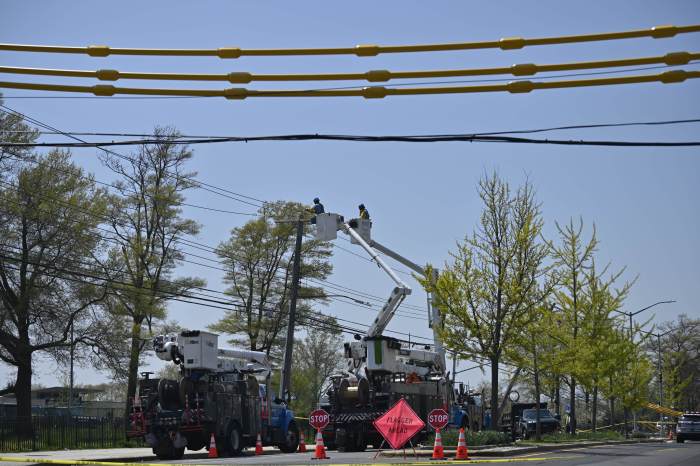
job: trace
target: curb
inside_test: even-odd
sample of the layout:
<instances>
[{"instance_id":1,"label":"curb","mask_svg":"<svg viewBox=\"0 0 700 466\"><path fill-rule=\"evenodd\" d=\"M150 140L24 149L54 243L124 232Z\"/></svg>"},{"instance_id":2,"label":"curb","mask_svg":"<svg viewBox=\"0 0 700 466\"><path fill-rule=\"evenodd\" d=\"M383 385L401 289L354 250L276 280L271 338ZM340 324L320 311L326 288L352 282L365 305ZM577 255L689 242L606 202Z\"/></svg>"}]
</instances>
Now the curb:
<instances>
[{"instance_id":1,"label":"curb","mask_svg":"<svg viewBox=\"0 0 700 466\"><path fill-rule=\"evenodd\" d=\"M594 446L613 445L625 445L641 443L664 443L666 439L638 439L636 440L608 441L599 441L568 443L534 446L525 446L521 447L515 446L507 450L488 449L488 447L481 449L479 447L469 448L470 456L487 457L514 456L531 453L552 451L575 448L585 448ZM389 457L402 456L404 452L398 451L380 452L380 456ZM432 456L432 449L430 450L416 450L416 456ZM444 449L445 455L457 453L455 448Z\"/></svg>"}]
</instances>

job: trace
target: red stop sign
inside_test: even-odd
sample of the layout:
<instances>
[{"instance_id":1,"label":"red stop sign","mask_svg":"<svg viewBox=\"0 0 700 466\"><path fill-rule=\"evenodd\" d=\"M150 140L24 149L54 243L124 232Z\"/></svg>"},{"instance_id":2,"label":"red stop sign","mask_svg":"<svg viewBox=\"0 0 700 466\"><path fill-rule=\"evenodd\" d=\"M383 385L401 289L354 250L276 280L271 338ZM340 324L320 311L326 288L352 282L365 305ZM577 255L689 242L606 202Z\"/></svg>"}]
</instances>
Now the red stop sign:
<instances>
[{"instance_id":1,"label":"red stop sign","mask_svg":"<svg viewBox=\"0 0 700 466\"><path fill-rule=\"evenodd\" d=\"M322 409L316 409L310 413L309 418L309 423L313 428L318 429L323 429L328 425L329 421L329 413Z\"/></svg>"},{"instance_id":2,"label":"red stop sign","mask_svg":"<svg viewBox=\"0 0 700 466\"><path fill-rule=\"evenodd\" d=\"M448 413L444 409L439 408L431 410L428 416L428 423L434 430L443 429L448 423Z\"/></svg>"}]
</instances>

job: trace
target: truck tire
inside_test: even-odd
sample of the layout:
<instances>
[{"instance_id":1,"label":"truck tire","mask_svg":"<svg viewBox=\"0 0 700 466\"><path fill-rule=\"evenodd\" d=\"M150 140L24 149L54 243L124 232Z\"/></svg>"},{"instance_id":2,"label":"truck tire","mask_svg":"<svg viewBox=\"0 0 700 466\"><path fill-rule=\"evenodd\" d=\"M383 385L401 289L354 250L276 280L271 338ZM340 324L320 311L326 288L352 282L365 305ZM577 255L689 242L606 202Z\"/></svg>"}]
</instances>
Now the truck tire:
<instances>
[{"instance_id":1,"label":"truck tire","mask_svg":"<svg viewBox=\"0 0 700 466\"><path fill-rule=\"evenodd\" d=\"M185 447L179 448L175 448L170 438L168 436L159 438L158 444L153 448L153 452L157 457L158 459L163 460L181 459L184 455Z\"/></svg>"},{"instance_id":2,"label":"truck tire","mask_svg":"<svg viewBox=\"0 0 700 466\"><path fill-rule=\"evenodd\" d=\"M229 425L224 443L226 452L230 456L239 456L243 448L243 440L240 426L235 422L231 422Z\"/></svg>"},{"instance_id":3,"label":"truck tire","mask_svg":"<svg viewBox=\"0 0 700 466\"><path fill-rule=\"evenodd\" d=\"M298 449L300 434L298 427L295 421L293 421L288 425L287 434L284 442L279 444L278 447L282 452L287 453L294 453Z\"/></svg>"}]
</instances>

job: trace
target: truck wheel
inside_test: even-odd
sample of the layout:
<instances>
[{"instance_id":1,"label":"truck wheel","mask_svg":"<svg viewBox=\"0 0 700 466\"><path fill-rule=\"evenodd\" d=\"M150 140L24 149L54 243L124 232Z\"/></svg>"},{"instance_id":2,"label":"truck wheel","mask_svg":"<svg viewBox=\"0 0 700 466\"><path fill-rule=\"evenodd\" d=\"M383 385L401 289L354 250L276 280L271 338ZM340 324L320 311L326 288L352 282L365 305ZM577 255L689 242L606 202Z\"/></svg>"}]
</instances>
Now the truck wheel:
<instances>
[{"instance_id":1,"label":"truck wheel","mask_svg":"<svg viewBox=\"0 0 700 466\"><path fill-rule=\"evenodd\" d=\"M287 430L287 434L284 442L278 445L280 450L285 453L293 453L297 450L299 442L300 435L298 427L296 422L292 421L289 425Z\"/></svg>"},{"instance_id":2,"label":"truck wheel","mask_svg":"<svg viewBox=\"0 0 700 466\"><path fill-rule=\"evenodd\" d=\"M363 433L358 433L355 444L355 448L354 451L359 452L363 452L366 450L367 446L367 442L364 437Z\"/></svg>"},{"instance_id":3,"label":"truck wheel","mask_svg":"<svg viewBox=\"0 0 700 466\"><path fill-rule=\"evenodd\" d=\"M236 456L240 455L243 447L243 442L240 428L236 422L231 422L227 431L225 442L225 447L228 455L232 456Z\"/></svg>"},{"instance_id":4,"label":"truck wheel","mask_svg":"<svg viewBox=\"0 0 700 466\"><path fill-rule=\"evenodd\" d=\"M684 443L685 441L685 439L679 438L677 437L676 441L678 442L676 443Z\"/></svg>"},{"instance_id":5,"label":"truck wheel","mask_svg":"<svg viewBox=\"0 0 700 466\"><path fill-rule=\"evenodd\" d=\"M173 448L172 453L172 457L169 459L178 460L179 460L183 458L185 450L185 446L180 448Z\"/></svg>"},{"instance_id":6,"label":"truck wheel","mask_svg":"<svg viewBox=\"0 0 700 466\"><path fill-rule=\"evenodd\" d=\"M153 449L153 453L161 460L180 459L184 453L184 447L182 450L182 454L178 457L176 457L177 450L174 446L170 438L166 436L166 437L159 438L157 445Z\"/></svg>"}]
</instances>

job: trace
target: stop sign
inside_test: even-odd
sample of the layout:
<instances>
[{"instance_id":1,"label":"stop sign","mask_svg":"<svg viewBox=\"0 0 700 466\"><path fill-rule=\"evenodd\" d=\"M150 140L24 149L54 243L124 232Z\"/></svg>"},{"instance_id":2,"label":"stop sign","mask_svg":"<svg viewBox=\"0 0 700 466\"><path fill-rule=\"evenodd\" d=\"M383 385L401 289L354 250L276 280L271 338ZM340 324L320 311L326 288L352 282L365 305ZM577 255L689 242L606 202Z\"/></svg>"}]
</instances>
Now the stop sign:
<instances>
[{"instance_id":1,"label":"stop sign","mask_svg":"<svg viewBox=\"0 0 700 466\"><path fill-rule=\"evenodd\" d=\"M438 408L432 410L428 415L428 423L432 428L436 430L444 428L448 423L448 413L444 409Z\"/></svg>"},{"instance_id":2,"label":"stop sign","mask_svg":"<svg viewBox=\"0 0 700 466\"><path fill-rule=\"evenodd\" d=\"M329 414L323 409L316 409L310 413L309 418L309 424L314 428L318 430L324 428L328 425L329 421Z\"/></svg>"}]
</instances>

